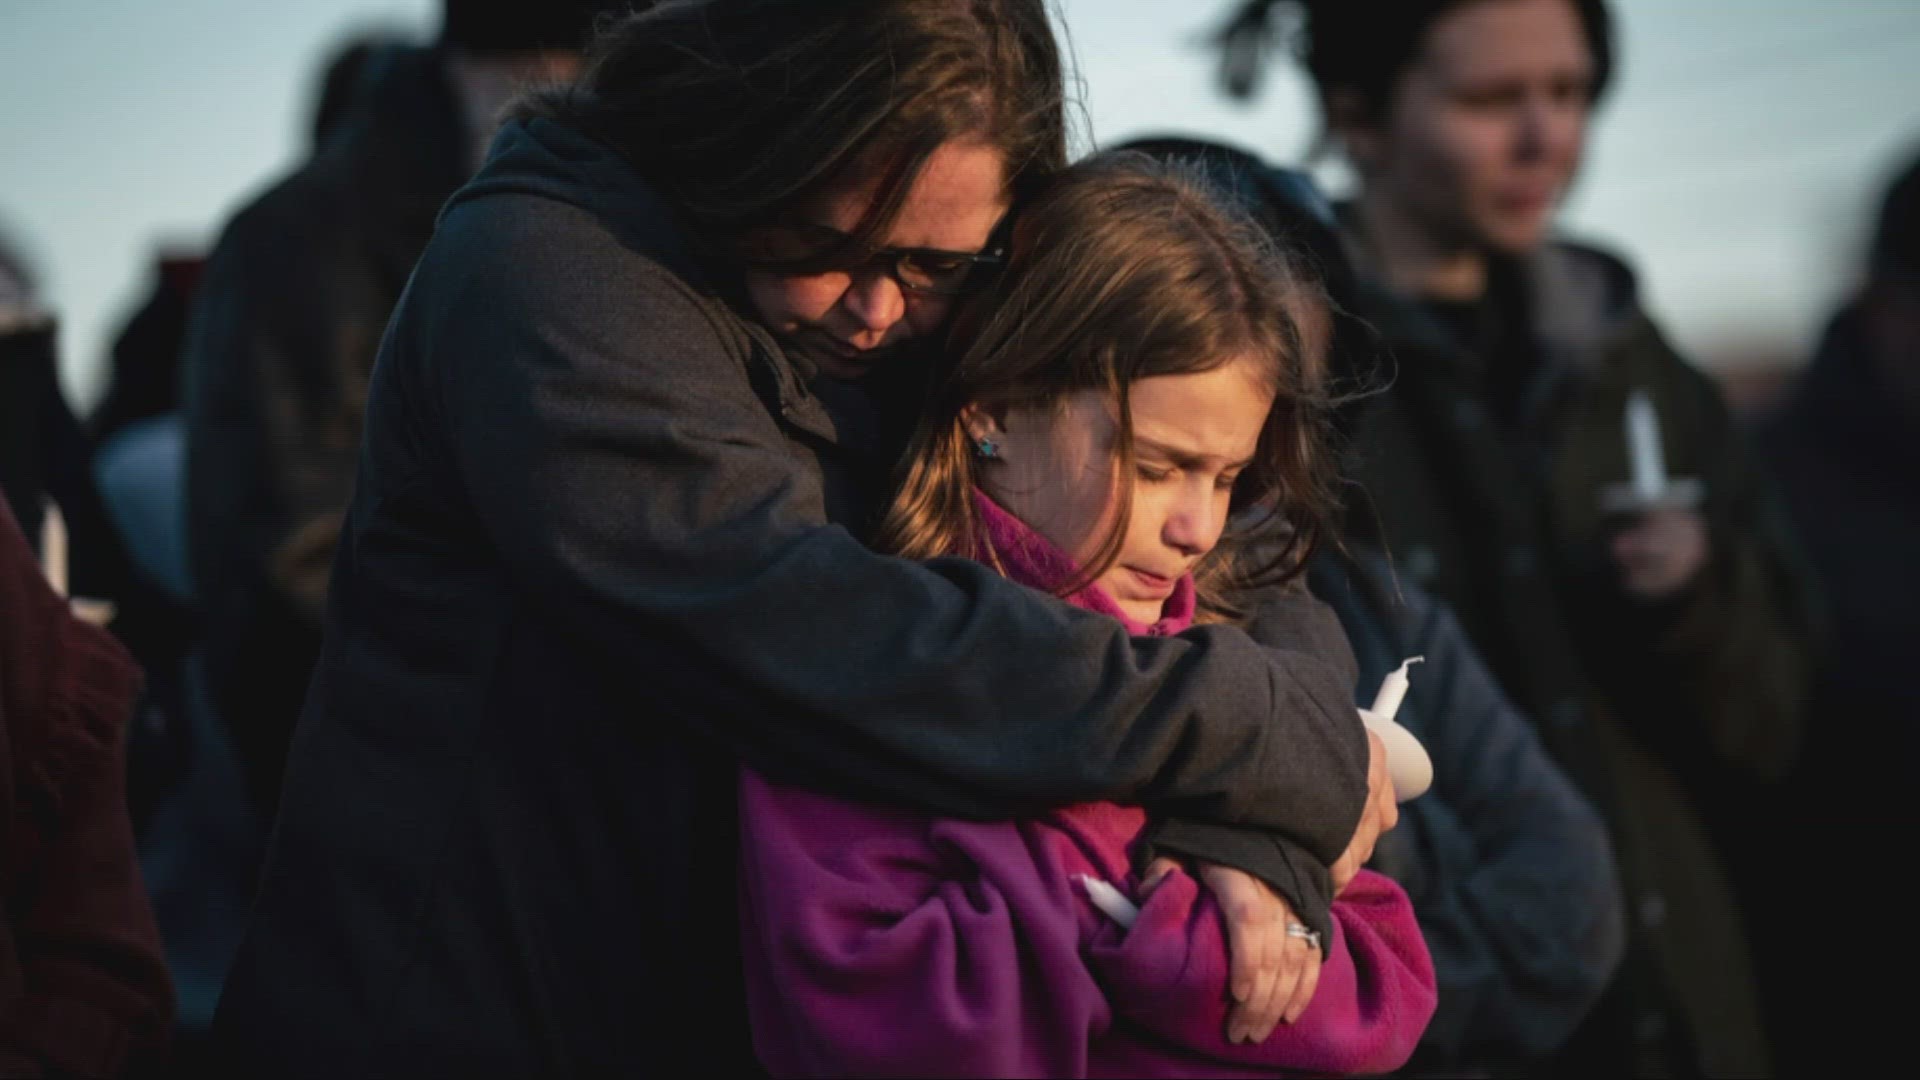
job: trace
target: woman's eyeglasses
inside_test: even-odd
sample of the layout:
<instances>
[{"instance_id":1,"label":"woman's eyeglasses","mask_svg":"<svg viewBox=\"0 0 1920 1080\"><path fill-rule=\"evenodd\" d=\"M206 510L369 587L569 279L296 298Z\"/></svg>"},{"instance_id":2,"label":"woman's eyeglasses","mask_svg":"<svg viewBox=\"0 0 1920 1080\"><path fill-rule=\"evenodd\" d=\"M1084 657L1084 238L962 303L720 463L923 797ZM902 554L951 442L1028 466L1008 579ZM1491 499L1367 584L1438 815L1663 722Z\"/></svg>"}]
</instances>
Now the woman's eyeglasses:
<instances>
[{"instance_id":1,"label":"woman's eyeglasses","mask_svg":"<svg viewBox=\"0 0 1920 1080\"><path fill-rule=\"evenodd\" d=\"M997 243L998 231L986 250L971 253L919 247L885 247L862 258L843 260L837 257L848 247L849 237L835 229L814 225L771 225L752 230L747 237L746 247L750 263L779 272L802 274L832 271L852 271L875 267L888 274L904 291L933 296L957 296L976 286L983 274L1006 264L1004 248Z\"/></svg>"}]
</instances>

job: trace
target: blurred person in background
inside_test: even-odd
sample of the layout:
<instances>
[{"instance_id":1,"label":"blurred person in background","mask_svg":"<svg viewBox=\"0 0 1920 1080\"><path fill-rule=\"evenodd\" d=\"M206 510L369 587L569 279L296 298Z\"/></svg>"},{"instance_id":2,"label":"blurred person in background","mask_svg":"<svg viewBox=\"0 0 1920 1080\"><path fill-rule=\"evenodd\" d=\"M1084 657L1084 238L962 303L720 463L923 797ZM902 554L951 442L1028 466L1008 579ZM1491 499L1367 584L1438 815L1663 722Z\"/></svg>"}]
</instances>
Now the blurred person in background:
<instances>
[{"instance_id":1,"label":"blurred person in background","mask_svg":"<svg viewBox=\"0 0 1920 1080\"><path fill-rule=\"evenodd\" d=\"M1348 529L1383 543L1407 578L1451 604L1505 689L1610 823L1631 906L1633 939L1617 982L1552 1067L1566 1075L1753 1075L1769 1068L1741 914L1724 862L1730 855L1766 859L1772 888L1794 890L1776 837L1749 837L1750 847L1722 850L1761 788L1793 763L1809 676L1810 610L1783 526L1713 384L1674 353L1638 304L1632 272L1614 256L1552 236L1553 215L1580 165L1589 115L1611 76L1614 37L1601 0L1425 0L1419 3L1255 0L1240 9L1223 34L1227 88L1246 93L1271 40L1270 10L1284 5L1300 17L1299 51L1318 88L1328 134L1352 164L1359 186L1339 221L1364 287L1355 310L1379 330L1394 364L1391 383L1354 431L1356 485ZM1663 434L1667 472L1703 483L1702 501L1655 500L1616 514L1603 508L1603 493L1630 475L1623 417L1633 392L1649 394ZM1711 820L1734 823L1714 837Z\"/></svg>"},{"instance_id":2,"label":"blurred person in background","mask_svg":"<svg viewBox=\"0 0 1920 1080\"><path fill-rule=\"evenodd\" d=\"M183 603L190 603L192 591L187 559L184 516L185 428L180 412L181 364L192 306L206 262L205 254L170 246L156 256L150 293L120 331L111 348L108 390L86 421L87 432L95 447L94 469L102 494L126 544L145 572ZM367 35L353 38L337 49L321 74L310 127L312 152L317 151L346 127L367 59L384 47L401 44L390 36Z\"/></svg>"},{"instance_id":3,"label":"blurred person in background","mask_svg":"<svg viewBox=\"0 0 1920 1080\"><path fill-rule=\"evenodd\" d=\"M140 672L111 634L76 617L66 598L53 589L6 502L0 499L0 1076L12 1080L122 1077L157 1067L166 1047L172 995L154 919L137 867L124 787L127 725L139 691Z\"/></svg>"},{"instance_id":4,"label":"blurred person in background","mask_svg":"<svg viewBox=\"0 0 1920 1080\"><path fill-rule=\"evenodd\" d=\"M1367 707L1384 678L1408 657L1423 656L1398 719L1421 739L1433 759L1434 787L1401 807L1401 826L1382 836L1370 865L1406 887L1433 960L1440 991L1438 1008L1403 1076L1524 1073L1539 1066L1585 1018L1614 976L1625 948L1625 905L1604 821L1547 752L1531 721L1514 707L1448 607L1395 573L1377 547L1354 540L1318 553L1309 568L1313 593L1334 608L1360 666L1355 703ZM1331 208L1307 174L1268 165L1238 148L1187 138L1161 136L1123 144L1156 156L1194 163L1223 191L1231 193L1281 242L1312 254L1335 305L1333 352L1336 368L1351 373L1370 363L1377 345L1367 327L1353 316L1355 280ZM1343 406L1340 417L1348 428L1368 404L1364 396Z\"/></svg>"},{"instance_id":5,"label":"blurred person in background","mask_svg":"<svg viewBox=\"0 0 1920 1080\"><path fill-rule=\"evenodd\" d=\"M231 732L255 805L268 815L276 804L287 747L319 646L320 622L335 539L352 487L367 383L381 333L446 198L478 165L501 109L523 88L571 78L602 2L446 0L439 40L425 47L385 44L349 47L331 67L316 122L314 155L242 210L226 228L206 270L183 359L187 437L186 524L190 566L203 616L207 676L214 707Z\"/></svg>"},{"instance_id":6,"label":"blurred person in background","mask_svg":"<svg viewBox=\"0 0 1920 1080\"><path fill-rule=\"evenodd\" d=\"M149 294L124 325L111 346L110 381L106 393L87 418L86 428L95 445L104 444L129 424L175 413L179 408L180 359L192 303L206 262L205 253L168 245L155 256ZM367 59L384 47L401 44L397 39L386 36L365 36L352 39L336 50L320 77L311 124L311 152L315 153L345 126Z\"/></svg>"},{"instance_id":7,"label":"blurred person in background","mask_svg":"<svg viewBox=\"0 0 1920 1080\"><path fill-rule=\"evenodd\" d=\"M169 676L181 657L191 621L187 608L139 565L118 532L93 475L89 443L62 390L58 368L58 319L42 302L26 260L0 236L0 489L25 533L38 545L48 506L58 507L67 537L71 586L75 594L105 603L109 628L145 670L153 673L131 732L129 798L137 828L144 826L152 806L178 778L182 758L170 725L177 685Z\"/></svg>"},{"instance_id":8,"label":"blurred person in background","mask_svg":"<svg viewBox=\"0 0 1920 1080\"><path fill-rule=\"evenodd\" d=\"M1882 200L1865 280L1829 324L1818 351L1779 410L1761 425L1761 447L1781 481L1791 515L1819 578L1830 624L1810 715L1806 754L1775 825L1810 840L1866 822L1899 820L1912 815L1908 794L1920 715L1920 684L1912 676L1920 643L1920 190L1920 158L1915 158L1888 187ZM1886 971L1912 971L1915 948L1907 935L1890 933L1873 949L1847 950L1838 959L1851 978L1834 978L1832 950L1807 951L1785 942L1761 952L1769 987L1782 990L1768 1005L1781 1033L1783 1072L1886 1061L1904 1047L1901 998L1878 993ZM1876 838L1863 856L1884 860ZM1850 1031L1853 1037L1835 1041L1834 1031Z\"/></svg>"},{"instance_id":9,"label":"blurred person in background","mask_svg":"<svg viewBox=\"0 0 1920 1080\"><path fill-rule=\"evenodd\" d=\"M176 413L179 405L180 357L192 302L205 262L202 254L170 247L156 255L151 270L151 288L145 300L124 325L111 346L109 385L105 394L87 418L87 433L96 446L104 445L129 425Z\"/></svg>"}]
</instances>

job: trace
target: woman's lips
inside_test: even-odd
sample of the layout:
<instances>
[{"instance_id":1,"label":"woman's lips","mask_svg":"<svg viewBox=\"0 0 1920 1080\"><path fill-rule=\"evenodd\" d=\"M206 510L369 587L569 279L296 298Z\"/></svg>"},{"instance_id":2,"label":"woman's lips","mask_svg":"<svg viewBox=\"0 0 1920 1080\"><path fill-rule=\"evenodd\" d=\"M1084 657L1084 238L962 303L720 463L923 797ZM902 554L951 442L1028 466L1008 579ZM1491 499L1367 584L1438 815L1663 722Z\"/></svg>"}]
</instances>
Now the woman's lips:
<instances>
[{"instance_id":1,"label":"woman's lips","mask_svg":"<svg viewBox=\"0 0 1920 1080\"><path fill-rule=\"evenodd\" d=\"M815 355L826 362L824 366L828 373L844 378L864 373L883 353L877 349L862 350L827 335L814 335L808 345Z\"/></svg>"},{"instance_id":2,"label":"woman's lips","mask_svg":"<svg viewBox=\"0 0 1920 1080\"><path fill-rule=\"evenodd\" d=\"M1550 208L1553 202L1553 194L1549 191L1517 191L1504 193L1496 197L1496 205L1503 211L1510 213L1540 213Z\"/></svg>"}]
</instances>

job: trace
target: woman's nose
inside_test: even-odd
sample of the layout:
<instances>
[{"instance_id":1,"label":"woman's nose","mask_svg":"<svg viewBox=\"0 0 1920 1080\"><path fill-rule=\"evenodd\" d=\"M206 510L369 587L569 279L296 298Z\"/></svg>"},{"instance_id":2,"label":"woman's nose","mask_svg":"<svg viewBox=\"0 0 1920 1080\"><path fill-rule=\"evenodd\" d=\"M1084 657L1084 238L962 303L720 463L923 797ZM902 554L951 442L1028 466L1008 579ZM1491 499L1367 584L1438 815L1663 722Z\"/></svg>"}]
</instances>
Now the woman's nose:
<instances>
[{"instance_id":1,"label":"woman's nose","mask_svg":"<svg viewBox=\"0 0 1920 1080\"><path fill-rule=\"evenodd\" d=\"M878 334L885 334L906 315L906 299L898 283L889 275L876 269L869 268L854 272L840 304L854 319L863 330Z\"/></svg>"}]
</instances>

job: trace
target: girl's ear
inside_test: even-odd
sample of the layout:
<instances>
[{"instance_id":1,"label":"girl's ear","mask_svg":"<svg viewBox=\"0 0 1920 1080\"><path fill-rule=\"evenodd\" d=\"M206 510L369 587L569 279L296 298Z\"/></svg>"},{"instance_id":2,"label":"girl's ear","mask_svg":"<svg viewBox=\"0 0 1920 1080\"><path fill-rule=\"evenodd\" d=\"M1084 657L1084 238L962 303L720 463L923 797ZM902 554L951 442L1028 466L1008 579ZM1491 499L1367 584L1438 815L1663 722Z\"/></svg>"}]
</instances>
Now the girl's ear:
<instances>
[{"instance_id":1,"label":"girl's ear","mask_svg":"<svg viewBox=\"0 0 1920 1080\"><path fill-rule=\"evenodd\" d=\"M970 441L978 445L984 440L993 444L1004 444L1006 436L1007 407L976 402L965 407L960 414L960 419Z\"/></svg>"}]
</instances>

